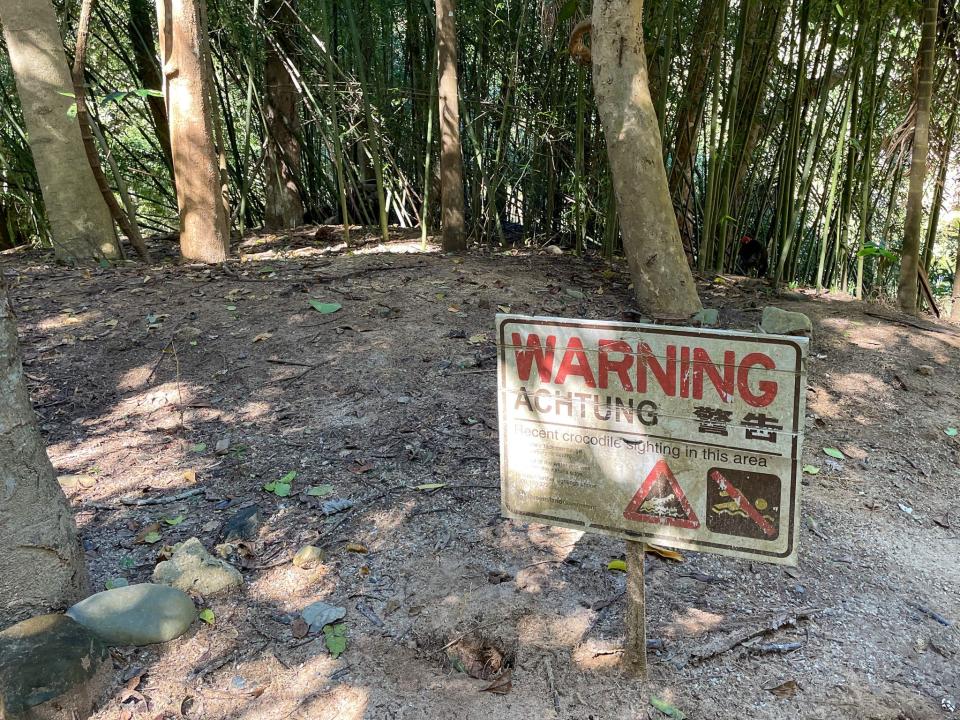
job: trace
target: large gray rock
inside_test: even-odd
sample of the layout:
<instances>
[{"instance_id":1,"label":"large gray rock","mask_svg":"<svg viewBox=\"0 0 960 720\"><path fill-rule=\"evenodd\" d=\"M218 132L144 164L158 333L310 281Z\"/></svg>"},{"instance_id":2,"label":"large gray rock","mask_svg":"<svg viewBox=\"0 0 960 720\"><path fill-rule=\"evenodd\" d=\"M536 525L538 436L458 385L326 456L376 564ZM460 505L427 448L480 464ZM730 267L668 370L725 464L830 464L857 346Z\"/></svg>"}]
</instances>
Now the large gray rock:
<instances>
[{"instance_id":1,"label":"large gray rock","mask_svg":"<svg viewBox=\"0 0 960 720\"><path fill-rule=\"evenodd\" d=\"M239 571L227 562L209 554L197 538L191 538L176 546L170 560L161 562L155 568L152 578L155 583L169 585L185 592L193 592L203 596L211 595L243 585L243 578Z\"/></svg>"},{"instance_id":2,"label":"large gray rock","mask_svg":"<svg viewBox=\"0 0 960 720\"><path fill-rule=\"evenodd\" d=\"M168 586L145 583L121 587L98 593L76 604L67 611L68 615L110 645L132 645L139 646L165 642L184 634L196 617L197 612L192 600L184 592Z\"/></svg>"},{"instance_id":3,"label":"large gray rock","mask_svg":"<svg viewBox=\"0 0 960 720\"><path fill-rule=\"evenodd\" d=\"M61 718L88 717L112 675L112 664L108 662L109 652L103 641L67 616L56 614L35 617L0 631L0 718L12 720L23 718Z\"/></svg>"},{"instance_id":4,"label":"large gray rock","mask_svg":"<svg viewBox=\"0 0 960 720\"><path fill-rule=\"evenodd\" d=\"M761 323L761 329L767 333L777 335L796 335L812 337L812 323L809 317L802 313L786 311L775 307L765 307L763 313Z\"/></svg>"}]
</instances>

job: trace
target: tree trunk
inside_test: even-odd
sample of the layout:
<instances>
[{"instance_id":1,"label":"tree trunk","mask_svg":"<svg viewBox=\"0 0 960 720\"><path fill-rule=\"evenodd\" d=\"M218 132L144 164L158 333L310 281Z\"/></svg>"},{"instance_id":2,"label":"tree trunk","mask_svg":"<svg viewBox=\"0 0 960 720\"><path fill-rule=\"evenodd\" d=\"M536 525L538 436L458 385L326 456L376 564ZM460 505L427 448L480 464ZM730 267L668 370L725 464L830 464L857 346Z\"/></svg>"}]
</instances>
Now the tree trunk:
<instances>
[{"instance_id":1,"label":"tree trunk","mask_svg":"<svg viewBox=\"0 0 960 720\"><path fill-rule=\"evenodd\" d=\"M659 317L688 318L701 309L694 280L684 253L669 191L663 161L659 127L647 85L647 73L642 34L642 0L594 0L592 19L592 41L593 77L597 108L603 124L622 230L624 250L629 263L637 300L643 310Z\"/></svg>"},{"instance_id":2,"label":"tree trunk","mask_svg":"<svg viewBox=\"0 0 960 720\"><path fill-rule=\"evenodd\" d=\"M215 139L212 78L206 68L209 62L206 20L206 0L157 0L158 25L165 97L171 133L171 146L176 177L176 187L180 218L180 245L183 258L192 261L214 263L226 261L229 250L229 219L221 187L221 176Z\"/></svg>"},{"instance_id":3,"label":"tree trunk","mask_svg":"<svg viewBox=\"0 0 960 720\"><path fill-rule=\"evenodd\" d=\"M292 228L303 224L304 210L299 188L299 179L301 168L300 127L300 97L287 66L297 55L295 39L295 12L291 4L297 0L267 0L262 7L266 23L272 32L268 39L264 69L265 98L264 109L267 139L264 162L265 184L265 226L270 229Z\"/></svg>"},{"instance_id":4,"label":"tree trunk","mask_svg":"<svg viewBox=\"0 0 960 720\"><path fill-rule=\"evenodd\" d=\"M950 321L955 324L960 324L960 227L958 227L958 234L957 241L958 247L953 282Z\"/></svg>"},{"instance_id":5,"label":"tree trunk","mask_svg":"<svg viewBox=\"0 0 960 720\"><path fill-rule=\"evenodd\" d=\"M38 614L64 609L85 596L88 585L83 553L78 541L72 514L47 455L30 401L18 352L16 326L3 281L0 275L0 458L0 548L0 628Z\"/></svg>"},{"instance_id":6,"label":"tree trunk","mask_svg":"<svg viewBox=\"0 0 960 720\"><path fill-rule=\"evenodd\" d=\"M436 0L437 42L438 58L439 120L441 135L440 171L441 177L442 248L448 252L459 252L465 250L463 164L460 136L460 124L457 71L457 48L455 18L456 0Z\"/></svg>"},{"instance_id":7,"label":"tree trunk","mask_svg":"<svg viewBox=\"0 0 960 720\"><path fill-rule=\"evenodd\" d=\"M156 44L151 15L150 0L130 0L129 5L130 17L128 27L128 31L133 49L138 80L142 88L158 91L162 90L163 82L157 60ZM147 96L146 100L154 126L155 132L171 176L171 180L175 181L172 152L170 144L170 132L164 99L156 96Z\"/></svg>"},{"instance_id":8,"label":"tree trunk","mask_svg":"<svg viewBox=\"0 0 960 720\"><path fill-rule=\"evenodd\" d=\"M78 122L72 112L72 83L53 6L49 0L0 0L0 18L30 140L30 145L51 230L51 236L58 259L71 264L103 259L112 260L120 256L112 219L87 161Z\"/></svg>"},{"instance_id":9,"label":"tree trunk","mask_svg":"<svg viewBox=\"0 0 960 720\"><path fill-rule=\"evenodd\" d=\"M918 277L920 238L922 227L924 185L926 177L929 140L930 107L933 90L935 65L935 49L937 29L938 0L925 0L916 95L917 109L916 125L914 133L909 192L908 196L898 292L898 299L901 310L910 314L917 314Z\"/></svg>"}]
</instances>

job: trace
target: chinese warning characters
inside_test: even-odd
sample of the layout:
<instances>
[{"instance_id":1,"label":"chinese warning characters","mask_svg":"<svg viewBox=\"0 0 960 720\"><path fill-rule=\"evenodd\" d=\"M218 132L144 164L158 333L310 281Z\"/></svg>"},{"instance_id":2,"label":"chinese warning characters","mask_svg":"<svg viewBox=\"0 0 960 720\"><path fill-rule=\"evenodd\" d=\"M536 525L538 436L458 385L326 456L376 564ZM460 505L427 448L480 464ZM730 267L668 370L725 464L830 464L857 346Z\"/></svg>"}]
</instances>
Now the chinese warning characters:
<instances>
[{"instance_id":1,"label":"chinese warning characters","mask_svg":"<svg viewBox=\"0 0 960 720\"><path fill-rule=\"evenodd\" d=\"M507 516L717 553L787 563L795 561L798 508L798 461L802 440L807 339L619 323L498 316L500 425L503 507Z\"/></svg>"}]
</instances>

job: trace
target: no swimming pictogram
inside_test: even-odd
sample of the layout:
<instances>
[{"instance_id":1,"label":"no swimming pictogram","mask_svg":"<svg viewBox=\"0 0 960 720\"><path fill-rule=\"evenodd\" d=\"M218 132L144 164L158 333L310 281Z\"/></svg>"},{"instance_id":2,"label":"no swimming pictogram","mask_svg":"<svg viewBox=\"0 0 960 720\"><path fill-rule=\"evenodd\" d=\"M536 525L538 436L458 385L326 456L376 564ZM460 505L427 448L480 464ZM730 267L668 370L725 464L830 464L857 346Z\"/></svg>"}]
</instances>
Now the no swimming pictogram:
<instances>
[{"instance_id":1,"label":"no swimming pictogram","mask_svg":"<svg viewBox=\"0 0 960 720\"><path fill-rule=\"evenodd\" d=\"M666 461L661 459L654 467L627 507L623 515L628 520L637 522L672 526L681 528L696 529L700 527L700 521Z\"/></svg>"}]
</instances>

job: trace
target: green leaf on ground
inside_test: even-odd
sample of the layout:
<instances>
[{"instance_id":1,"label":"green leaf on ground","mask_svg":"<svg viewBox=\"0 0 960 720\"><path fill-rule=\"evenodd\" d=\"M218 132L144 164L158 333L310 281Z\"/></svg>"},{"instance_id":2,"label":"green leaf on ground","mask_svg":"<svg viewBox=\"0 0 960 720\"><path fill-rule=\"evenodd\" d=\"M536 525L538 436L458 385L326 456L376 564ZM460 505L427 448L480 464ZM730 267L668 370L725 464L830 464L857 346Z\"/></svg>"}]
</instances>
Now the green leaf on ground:
<instances>
[{"instance_id":1,"label":"green leaf on ground","mask_svg":"<svg viewBox=\"0 0 960 720\"><path fill-rule=\"evenodd\" d=\"M416 486L415 489L421 491L428 491L437 490L446 487L448 483L429 483Z\"/></svg>"},{"instance_id":2,"label":"green leaf on ground","mask_svg":"<svg viewBox=\"0 0 960 720\"><path fill-rule=\"evenodd\" d=\"M216 620L214 611L208 608L201 610L198 617L202 621L212 626L214 625Z\"/></svg>"},{"instance_id":3,"label":"green leaf on ground","mask_svg":"<svg viewBox=\"0 0 960 720\"><path fill-rule=\"evenodd\" d=\"M283 476L278 482L290 484L297 476L297 471L290 471Z\"/></svg>"},{"instance_id":4,"label":"green leaf on ground","mask_svg":"<svg viewBox=\"0 0 960 720\"><path fill-rule=\"evenodd\" d=\"M185 516L181 514L175 517L169 518L163 518L163 522L167 525L172 526L176 526L181 524L185 521Z\"/></svg>"},{"instance_id":5,"label":"green leaf on ground","mask_svg":"<svg viewBox=\"0 0 960 720\"><path fill-rule=\"evenodd\" d=\"M334 625L325 625L323 629L325 644L331 655L336 659L345 652L347 644L346 635L346 629L344 623L338 623Z\"/></svg>"},{"instance_id":6,"label":"green leaf on ground","mask_svg":"<svg viewBox=\"0 0 960 720\"><path fill-rule=\"evenodd\" d=\"M654 696L650 696L650 704L660 712L676 720L684 720L685 716L681 711L672 705Z\"/></svg>"},{"instance_id":7,"label":"green leaf on ground","mask_svg":"<svg viewBox=\"0 0 960 720\"><path fill-rule=\"evenodd\" d=\"M273 491L274 494L279 497L288 497L291 492L291 483L277 482Z\"/></svg>"},{"instance_id":8,"label":"green leaf on ground","mask_svg":"<svg viewBox=\"0 0 960 720\"><path fill-rule=\"evenodd\" d=\"M154 531L146 534L143 538L143 542L147 544L154 544L158 542L162 539L162 535L158 532Z\"/></svg>"},{"instance_id":9,"label":"green leaf on ground","mask_svg":"<svg viewBox=\"0 0 960 720\"><path fill-rule=\"evenodd\" d=\"M944 430L945 434L949 437L957 437L960 432L956 427L949 427Z\"/></svg>"},{"instance_id":10,"label":"green leaf on ground","mask_svg":"<svg viewBox=\"0 0 960 720\"><path fill-rule=\"evenodd\" d=\"M200 443L194 444L190 447L190 451L194 453L200 453L204 452L207 448L207 444L202 442Z\"/></svg>"},{"instance_id":11,"label":"green leaf on ground","mask_svg":"<svg viewBox=\"0 0 960 720\"><path fill-rule=\"evenodd\" d=\"M313 299L312 299L308 302L313 309L322 314L332 314L342 309L342 305L338 303L326 303Z\"/></svg>"},{"instance_id":12,"label":"green leaf on ground","mask_svg":"<svg viewBox=\"0 0 960 720\"><path fill-rule=\"evenodd\" d=\"M823 452L827 455L838 460L845 460L846 456L839 450L835 448L831 448L823 448Z\"/></svg>"},{"instance_id":13,"label":"green leaf on ground","mask_svg":"<svg viewBox=\"0 0 960 720\"><path fill-rule=\"evenodd\" d=\"M334 492L334 487L329 484L321 484L323 485L313 486L308 489L306 493L308 496L317 497L326 497Z\"/></svg>"},{"instance_id":14,"label":"green leaf on ground","mask_svg":"<svg viewBox=\"0 0 960 720\"><path fill-rule=\"evenodd\" d=\"M627 568L625 560L616 559L609 562L608 565L608 570L613 571L626 572Z\"/></svg>"},{"instance_id":15,"label":"green leaf on ground","mask_svg":"<svg viewBox=\"0 0 960 720\"><path fill-rule=\"evenodd\" d=\"M820 474L820 468L812 465L805 465L802 469L803 473L814 476Z\"/></svg>"}]
</instances>

